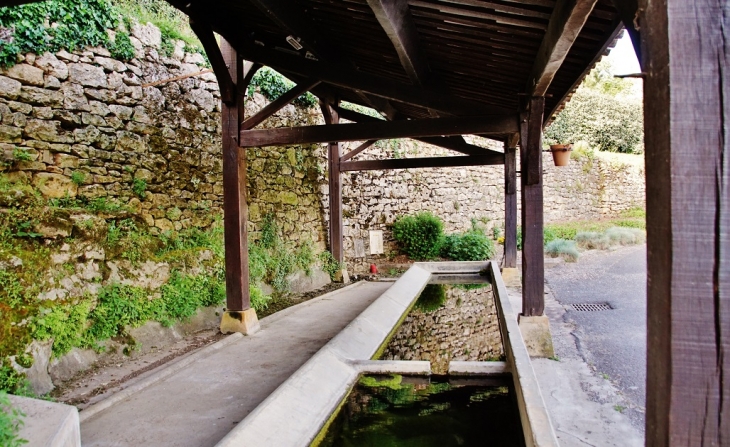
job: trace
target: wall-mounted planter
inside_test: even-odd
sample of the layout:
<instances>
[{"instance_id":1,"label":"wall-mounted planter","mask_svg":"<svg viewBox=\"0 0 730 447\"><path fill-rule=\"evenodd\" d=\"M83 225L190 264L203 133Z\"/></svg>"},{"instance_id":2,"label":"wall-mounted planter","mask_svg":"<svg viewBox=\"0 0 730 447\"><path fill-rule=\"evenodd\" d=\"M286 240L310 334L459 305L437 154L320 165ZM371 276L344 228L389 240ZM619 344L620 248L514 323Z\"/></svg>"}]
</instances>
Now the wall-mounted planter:
<instances>
[{"instance_id":1,"label":"wall-mounted planter","mask_svg":"<svg viewBox=\"0 0 730 447\"><path fill-rule=\"evenodd\" d=\"M550 150L552 154L555 166L568 166L570 159L570 153L572 150L572 144L557 144L550 146Z\"/></svg>"}]
</instances>

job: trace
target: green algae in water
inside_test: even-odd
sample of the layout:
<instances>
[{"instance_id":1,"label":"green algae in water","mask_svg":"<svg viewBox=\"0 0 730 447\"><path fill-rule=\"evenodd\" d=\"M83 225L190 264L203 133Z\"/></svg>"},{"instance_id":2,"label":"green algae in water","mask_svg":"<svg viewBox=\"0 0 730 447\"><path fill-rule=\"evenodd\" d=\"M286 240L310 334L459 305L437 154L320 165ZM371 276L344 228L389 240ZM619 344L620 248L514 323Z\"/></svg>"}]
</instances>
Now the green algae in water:
<instances>
[{"instance_id":1,"label":"green algae in water","mask_svg":"<svg viewBox=\"0 0 730 447\"><path fill-rule=\"evenodd\" d=\"M445 381L435 381L419 383L408 383L400 376L364 376L353 390L328 430L319 446L336 447L376 446L381 447L416 447L482 446L521 447L525 445L517 406L511 389L507 386L453 385Z\"/></svg>"}]
</instances>

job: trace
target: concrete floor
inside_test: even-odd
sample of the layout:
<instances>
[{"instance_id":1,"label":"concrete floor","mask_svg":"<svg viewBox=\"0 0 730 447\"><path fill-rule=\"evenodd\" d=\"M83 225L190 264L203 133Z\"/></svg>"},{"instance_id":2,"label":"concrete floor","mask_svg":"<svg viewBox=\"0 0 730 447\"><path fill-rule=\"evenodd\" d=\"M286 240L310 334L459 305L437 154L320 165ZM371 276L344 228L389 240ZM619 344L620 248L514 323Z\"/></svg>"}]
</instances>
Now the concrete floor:
<instances>
[{"instance_id":1,"label":"concrete floor","mask_svg":"<svg viewBox=\"0 0 730 447\"><path fill-rule=\"evenodd\" d=\"M287 309L261 320L261 331L249 337L245 337L151 386L82 423L81 428L82 446L131 446L144 445L167 446L213 446L295 371L373 301L390 287L392 283L363 282Z\"/></svg>"}]
</instances>

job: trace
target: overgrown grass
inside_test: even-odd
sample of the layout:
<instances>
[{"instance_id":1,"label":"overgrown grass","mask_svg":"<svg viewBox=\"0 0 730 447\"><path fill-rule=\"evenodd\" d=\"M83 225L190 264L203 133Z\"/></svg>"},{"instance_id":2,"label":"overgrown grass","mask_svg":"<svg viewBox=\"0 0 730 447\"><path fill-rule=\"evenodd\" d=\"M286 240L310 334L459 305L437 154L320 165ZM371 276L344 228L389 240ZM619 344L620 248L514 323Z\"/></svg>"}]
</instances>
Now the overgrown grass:
<instances>
[{"instance_id":1,"label":"overgrown grass","mask_svg":"<svg viewBox=\"0 0 730 447\"><path fill-rule=\"evenodd\" d=\"M555 239L548 243L544 251L553 258L562 257L569 262L576 262L580 256L575 241L570 241L562 239Z\"/></svg>"}]
</instances>

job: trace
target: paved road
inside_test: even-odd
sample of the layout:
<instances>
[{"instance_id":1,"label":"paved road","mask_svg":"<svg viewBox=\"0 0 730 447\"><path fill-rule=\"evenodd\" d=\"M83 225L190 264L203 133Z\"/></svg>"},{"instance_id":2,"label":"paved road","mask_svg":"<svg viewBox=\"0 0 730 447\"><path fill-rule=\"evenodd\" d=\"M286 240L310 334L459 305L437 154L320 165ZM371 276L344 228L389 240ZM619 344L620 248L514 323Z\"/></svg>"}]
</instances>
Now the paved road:
<instances>
[{"instance_id":1,"label":"paved road","mask_svg":"<svg viewBox=\"0 0 730 447\"><path fill-rule=\"evenodd\" d=\"M628 403L628 414L633 425L644 431L645 386L646 374L646 245L622 248L609 252L588 252L576 263L565 263L546 270L546 280L556 299L565 309L564 320L573 326L572 332L581 355L598 376L608 379L620 390ZM613 310L589 312L576 312L572 305L579 303L608 303Z\"/></svg>"}]
</instances>

